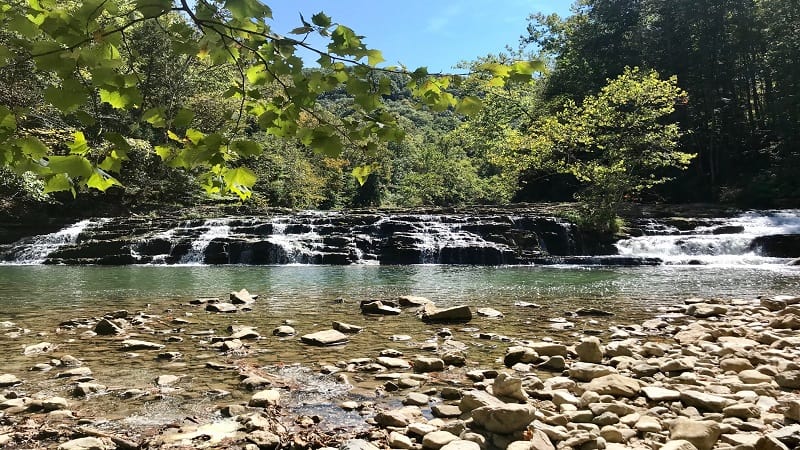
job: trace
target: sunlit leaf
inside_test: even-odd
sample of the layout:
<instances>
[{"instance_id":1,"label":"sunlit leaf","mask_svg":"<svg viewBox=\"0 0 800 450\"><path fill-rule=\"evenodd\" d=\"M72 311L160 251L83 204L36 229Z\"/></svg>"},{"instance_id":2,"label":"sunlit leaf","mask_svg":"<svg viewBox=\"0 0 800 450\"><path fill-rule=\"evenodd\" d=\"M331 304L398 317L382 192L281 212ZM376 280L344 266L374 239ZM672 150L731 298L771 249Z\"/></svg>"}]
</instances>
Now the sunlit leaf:
<instances>
[{"instance_id":1,"label":"sunlit leaf","mask_svg":"<svg viewBox=\"0 0 800 450\"><path fill-rule=\"evenodd\" d=\"M356 179L360 186L363 186L366 182L369 176L372 172L372 167L365 165L355 167L352 171L352 176Z\"/></svg>"},{"instance_id":2,"label":"sunlit leaf","mask_svg":"<svg viewBox=\"0 0 800 450\"><path fill-rule=\"evenodd\" d=\"M70 154L75 155L85 155L89 150L88 143L83 132L79 131L73 132L74 142L67 144L70 149Z\"/></svg>"},{"instance_id":3,"label":"sunlit leaf","mask_svg":"<svg viewBox=\"0 0 800 450\"><path fill-rule=\"evenodd\" d=\"M60 173L52 176L46 180L43 192L46 194L52 192L69 191L73 191L74 196L74 190L72 182L68 176L64 174Z\"/></svg>"},{"instance_id":4,"label":"sunlit leaf","mask_svg":"<svg viewBox=\"0 0 800 450\"><path fill-rule=\"evenodd\" d=\"M71 177L88 178L93 172L91 164L87 159L79 155L70 155L66 156L49 156L47 167L55 173L64 173Z\"/></svg>"},{"instance_id":5,"label":"sunlit leaf","mask_svg":"<svg viewBox=\"0 0 800 450\"><path fill-rule=\"evenodd\" d=\"M88 100L89 94L87 89L77 80L73 78L63 80L61 88L51 86L44 90L44 98L54 106L66 114L76 110Z\"/></svg>"},{"instance_id":6,"label":"sunlit leaf","mask_svg":"<svg viewBox=\"0 0 800 450\"><path fill-rule=\"evenodd\" d=\"M16 118L13 112L8 108L6 106L0 105L0 141L4 141L9 137L15 132L17 127L16 122Z\"/></svg>"},{"instance_id":7,"label":"sunlit leaf","mask_svg":"<svg viewBox=\"0 0 800 450\"><path fill-rule=\"evenodd\" d=\"M154 128L162 128L166 126L165 109L162 107L156 107L148 110L142 115L142 119L146 122L151 124Z\"/></svg>"},{"instance_id":8,"label":"sunlit leaf","mask_svg":"<svg viewBox=\"0 0 800 450\"><path fill-rule=\"evenodd\" d=\"M482 102L479 98L472 96L468 96L463 98L457 103L456 108L457 113L469 116L475 114L480 110L482 106Z\"/></svg>"},{"instance_id":9,"label":"sunlit leaf","mask_svg":"<svg viewBox=\"0 0 800 450\"><path fill-rule=\"evenodd\" d=\"M39 159L45 156L49 151L48 147L37 138L32 136L30 136L15 140L17 144L23 153L33 159Z\"/></svg>"}]
</instances>

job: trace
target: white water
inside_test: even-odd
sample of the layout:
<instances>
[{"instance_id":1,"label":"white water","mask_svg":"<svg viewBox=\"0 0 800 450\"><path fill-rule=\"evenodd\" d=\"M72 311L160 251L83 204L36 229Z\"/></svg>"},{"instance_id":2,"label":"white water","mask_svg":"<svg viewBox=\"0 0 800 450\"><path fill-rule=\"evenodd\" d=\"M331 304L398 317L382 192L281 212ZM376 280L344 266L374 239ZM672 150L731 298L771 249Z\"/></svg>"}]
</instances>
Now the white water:
<instances>
[{"instance_id":1,"label":"white water","mask_svg":"<svg viewBox=\"0 0 800 450\"><path fill-rule=\"evenodd\" d=\"M40 264L44 263L48 255L60 248L67 245L76 243L80 234L86 230L110 221L102 218L100 219L87 219L76 223L56 232L44 235L34 237L31 242L21 245L19 250L15 254L14 264Z\"/></svg>"},{"instance_id":2,"label":"white water","mask_svg":"<svg viewBox=\"0 0 800 450\"><path fill-rule=\"evenodd\" d=\"M315 226L309 223L310 231L305 233L287 234L286 229L290 224L288 218L277 218L272 221L273 230L267 241L281 248L287 259L287 264L305 264L312 258L320 253L318 248L322 247L322 236L315 231Z\"/></svg>"},{"instance_id":3,"label":"white water","mask_svg":"<svg viewBox=\"0 0 800 450\"><path fill-rule=\"evenodd\" d=\"M198 238L192 241L191 248L180 260L180 264L198 265L204 263L205 251L213 239L230 237L230 227L228 223L228 219L207 219L203 225L203 228L208 228Z\"/></svg>"},{"instance_id":4,"label":"white water","mask_svg":"<svg viewBox=\"0 0 800 450\"><path fill-rule=\"evenodd\" d=\"M688 232L681 232L673 228L663 228L648 230L660 234L636 237L619 241L616 245L620 255L628 256L657 257L669 264L680 264L695 263L721 265L739 265L784 264L786 259L764 257L750 251L750 245L755 237L782 234L800 234L800 210L788 210L784 211L748 212L734 218L720 220L723 225L700 227ZM739 233L723 234L711 234L720 226L739 226L744 229Z\"/></svg>"},{"instance_id":5,"label":"white water","mask_svg":"<svg viewBox=\"0 0 800 450\"><path fill-rule=\"evenodd\" d=\"M422 252L422 264L435 264L440 263L440 254L444 248L476 248L497 247L501 245L484 240L481 236L461 229L460 223L443 223L440 217L432 216L422 216L423 220L418 223L418 231L408 233L419 241L417 248Z\"/></svg>"}]
</instances>

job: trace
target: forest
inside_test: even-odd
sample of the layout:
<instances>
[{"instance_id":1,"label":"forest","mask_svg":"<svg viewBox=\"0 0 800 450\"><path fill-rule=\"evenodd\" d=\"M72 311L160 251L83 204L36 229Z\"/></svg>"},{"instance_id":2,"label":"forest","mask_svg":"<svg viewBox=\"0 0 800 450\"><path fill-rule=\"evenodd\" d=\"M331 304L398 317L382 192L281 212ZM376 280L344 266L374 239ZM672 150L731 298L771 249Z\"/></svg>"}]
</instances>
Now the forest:
<instances>
[{"instance_id":1,"label":"forest","mask_svg":"<svg viewBox=\"0 0 800 450\"><path fill-rule=\"evenodd\" d=\"M800 183L794 172L800 165L800 13L796 0L577 0L569 17L532 13L518 43L474 61L465 61L451 74L428 74L424 69L384 66L380 52L366 47L354 31L322 13L301 22L288 38L271 31L269 7L254 0L181 2L159 0L0 2L0 208L9 211L50 206L92 205L95 214L112 207L143 212L240 201L244 210L277 207L304 209L446 206L580 200L586 221L608 227L623 202L665 203L716 202L759 207L798 206ZM310 33L331 40L312 64L296 55Z\"/></svg>"}]
</instances>

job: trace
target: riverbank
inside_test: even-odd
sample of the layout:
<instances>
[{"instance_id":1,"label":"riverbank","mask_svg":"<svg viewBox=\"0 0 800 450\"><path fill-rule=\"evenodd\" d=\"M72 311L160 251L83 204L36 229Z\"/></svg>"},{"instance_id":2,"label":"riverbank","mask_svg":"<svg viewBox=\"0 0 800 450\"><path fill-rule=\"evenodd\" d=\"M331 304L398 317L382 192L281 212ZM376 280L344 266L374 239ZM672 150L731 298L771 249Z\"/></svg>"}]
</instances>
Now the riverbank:
<instances>
[{"instance_id":1,"label":"riverbank","mask_svg":"<svg viewBox=\"0 0 800 450\"><path fill-rule=\"evenodd\" d=\"M581 309L551 323L550 332L519 330L513 335L492 334L492 321L509 320L493 308L457 307L437 309L418 297L391 298L378 303L342 301L340 305L363 325L319 323L314 328L295 330L291 319L273 330L251 326L252 310L265 307L264 300L240 291L229 298L177 301L165 310L109 311L105 316L65 318L55 327L30 328L2 321L4 357L0 425L0 443L7 448L296 448L330 446L352 449L391 448L471 449L630 448L692 449L685 441L700 449L765 449L796 448L800 443L800 297L714 300L690 299L647 320L629 324L596 308ZM390 335L381 351L361 349L360 340L392 326L392 317L415 314L423 310L413 333ZM283 344L298 347L296 355L283 358L270 350ZM328 339L342 345L321 347ZM532 304L518 304L518 308L537 308Z\"/></svg>"}]
</instances>

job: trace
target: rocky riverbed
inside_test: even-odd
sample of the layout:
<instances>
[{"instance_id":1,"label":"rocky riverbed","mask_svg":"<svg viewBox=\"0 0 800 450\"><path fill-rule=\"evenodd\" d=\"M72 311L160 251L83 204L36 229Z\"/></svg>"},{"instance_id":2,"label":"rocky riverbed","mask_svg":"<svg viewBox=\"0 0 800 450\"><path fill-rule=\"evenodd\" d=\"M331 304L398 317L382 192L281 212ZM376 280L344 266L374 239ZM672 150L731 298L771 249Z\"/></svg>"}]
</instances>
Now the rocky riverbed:
<instances>
[{"instance_id":1,"label":"rocky riverbed","mask_svg":"<svg viewBox=\"0 0 800 450\"><path fill-rule=\"evenodd\" d=\"M0 317L4 366L0 370L0 448L114 449L153 448L239 448L256 449L333 447L354 450L379 448L467 450L623 449L630 448L671 450L752 449L800 449L800 297L783 296L754 299L686 299L681 305L656 312L647 320L631 323L592 307L549 317L547 329L516 327L515 335L494 333L500 323L539 305L519 302L511 312L465 305L441 309L422 297L337 302L352 320L311 324L288 317L267 329L247 323L252 310L267 301L242 289L222 298L198 298L134 310L107 311L90 317L63 317L58 323L34 325ZM394 323L402 317L406 334L392 334ZM384 343L378 350L365 342L377 340Z\"/></svg>"}]
</instances>

